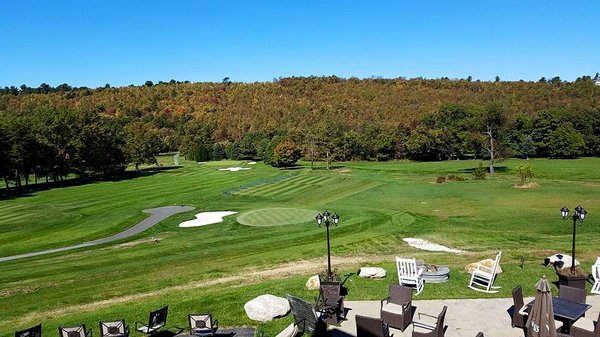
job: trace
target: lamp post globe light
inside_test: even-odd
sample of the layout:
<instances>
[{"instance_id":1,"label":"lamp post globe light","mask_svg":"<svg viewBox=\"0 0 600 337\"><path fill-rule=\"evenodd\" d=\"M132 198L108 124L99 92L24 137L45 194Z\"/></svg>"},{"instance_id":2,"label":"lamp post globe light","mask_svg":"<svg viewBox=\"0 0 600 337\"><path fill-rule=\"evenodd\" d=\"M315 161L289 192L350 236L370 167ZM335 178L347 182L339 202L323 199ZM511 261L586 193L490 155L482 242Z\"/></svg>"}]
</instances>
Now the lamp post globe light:
<instances>
[{"instance_id":1,"label":"lamp post globe light","mask_svg":"<svg viewBox=\"0 0 600 337\"><path fill-rule=\"evenodd\" d=\"M576 225L577 221L583 222L587 215L587 211L579 205L575 209L572 215L573 224L572 249L572 258L571 273L575 273L575 252L576 230ZM569 215L569 210L566 206L561 209L561 213L563 220L568 219Z\"/></svg>"},{"instance_id":2,"label":"lamp post globe light","mask_svg":"<svg viewBox=\"0 0 600 337\"><path fill-rule=\"evenodd\" d=\"M319 213L315 218L318 225L320 227L325 224L327 235L327 248L328 264L327 277L328 281L332 281L333 276L331 270L331 264L330 243L330 239L329 228L332 223L335 226L337 226L339 222L340 217L337 213L332 215L331 215L327 209L323 214Z\"/></svg>"}]
</instances>

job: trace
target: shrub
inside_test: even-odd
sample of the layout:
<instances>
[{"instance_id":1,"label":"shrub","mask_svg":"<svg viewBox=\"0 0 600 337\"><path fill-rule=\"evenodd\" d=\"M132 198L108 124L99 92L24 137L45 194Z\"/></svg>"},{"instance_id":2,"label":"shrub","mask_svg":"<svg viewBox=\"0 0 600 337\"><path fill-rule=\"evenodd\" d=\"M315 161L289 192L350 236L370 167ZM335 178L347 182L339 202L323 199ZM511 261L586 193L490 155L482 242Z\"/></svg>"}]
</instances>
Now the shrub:
<instances>
[{"instance_id":1,"label":"shrub","mask_svg":"<svg viewBox=\"0 0 600 337\"><path fill-rule=\"evenodd\" d=\"M441 183L445 183L446 181L446 177L444 176L438 176L436 180L436 183L441 184Z\"/></svg>"},{"instance_id":2,"label":"shrub","mask_svg":"<svg viewBox=\"0 0 600 337\"><path fill-rule=\"evenodd\" d=\"M473 172L473 179L476 180L485 180L486 178L486 168L482 166L484 165L481 163L480 162L478 168L474 169Z\"/></svg>"},{"instance_id":3,"label":"shrub","mask_svg":"<svg viewBox=\"0 0 600 337\"><path fill-rule=\"evenodd\" d=\"M517 166L516 169L517 173L520 177L520 181L519 185L523 185L527 184L534 174L533 172L533 168L529 163L525 163L525 164Z\"/></svg>"}]
</instances>

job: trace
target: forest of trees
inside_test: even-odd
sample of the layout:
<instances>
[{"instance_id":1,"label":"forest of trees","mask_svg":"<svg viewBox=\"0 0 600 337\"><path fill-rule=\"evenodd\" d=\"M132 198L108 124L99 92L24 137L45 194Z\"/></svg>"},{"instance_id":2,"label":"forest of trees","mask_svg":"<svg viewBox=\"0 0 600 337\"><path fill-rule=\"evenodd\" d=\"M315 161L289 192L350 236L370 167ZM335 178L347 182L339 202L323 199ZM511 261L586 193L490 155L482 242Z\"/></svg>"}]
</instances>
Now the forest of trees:
<instances>
[{"instance_id":1,"label":"forest of trees","mask_svg":"<svg viewBox=\"0 0 600 337\"><path fill-rule=\"evenodd\" d=\"M259 159L277 166L286 166L299 155L310 161L373 160L381 161L397 159L436 160L463 158L497 159L513 156L526 157L571 158L600 155L600 89L588 75L566 83L556 77L535 82L475 81L471 79L385 79L377 78L363 79L331 77L282 77L271 82L241 83L232 82L227 78L218 83L163 82L125 87L74 88L64 83L55 88L43 83L37 88L23 86L0 88L0 172L7 188L41 180L59 181L70 174L83 177L120 175L129 164L138 169L139 165L154 162L154 155L160 152L180 151L189 159L200 161L226 159Z\"/></svg>"}]
</instances>

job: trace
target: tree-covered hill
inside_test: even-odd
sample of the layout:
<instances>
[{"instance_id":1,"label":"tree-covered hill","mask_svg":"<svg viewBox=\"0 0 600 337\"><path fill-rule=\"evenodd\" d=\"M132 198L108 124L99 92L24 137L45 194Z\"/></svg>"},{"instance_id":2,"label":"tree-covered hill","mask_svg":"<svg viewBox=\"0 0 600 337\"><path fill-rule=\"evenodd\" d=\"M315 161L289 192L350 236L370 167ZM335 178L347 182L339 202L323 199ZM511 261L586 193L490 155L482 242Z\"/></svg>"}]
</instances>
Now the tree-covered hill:
<instances>
[{"instance_id":1,"label":"tree-covered hill","mask_svg":"<svg viewBox=\"0 0 600 337\"><path fill-rule=\"evenodd\" d=\"M375 122L388 126L408 125L413 126L426 114L436 111L444 104L458 104L470 106L481 106L494 102L502 104L509 117L520 114L533 115L539 111L551 108L582 109L598 107L600 99L600 87L594 85L590 77L581 78L574 82L562 82L556 79L546 82L489 82L441 79L345 79L333 77L303 77L281 78L273 82L263 83L238 83L226 81L221 83L184 83L172 81L154 85L148 81L146 85L115 88L108 87L95 89L75 88L65 85L53 89L43 85L38 88L26 88L15 92L6 87L0 101L0 111L23 112L48 109L49 107L91 110L118 117L141 117L146 115L172 117L192 116L200 121L215 126L219 140L237 140L246 132L274 128L306 127L322 121L335 120L352 128L358 128L366 122Z\"/></svg>"},{"instance_id":2,"label":"tree-covered hill","mask_svg":"<svg viewBox=\"0 0 600 337\"><path fill-rule=\"evenodd\" d=\"M299 147L306 159L321 158L329 160L386 160L404 158L420 160L437 160L458 157L490 157L494 156L557 157L597 156L600 152L600 89L588 75L566 83L557 78L535 82L480 81L441 79L363 79L330 77L282 77L272 82L238 83L227 80L218 83L161 82L157 84L147 81L143 86L87 88L74 88L66 84L54 88L44 83L37 88L21 87L6 87L0 90L0 143L5 164L0 165L4 175L14 175L17 166L20 172L32 172L36 166L45 166L39 173L46 176L52 170L55 177L71 172L78 174L116 172L127 163L140 164L151 160L153 152L180 150L192 159L251 158L270 160L271 152L284 139ZM33 156L34 149L50 154ZM112 153L99 155L100 150ZM51 163L39 164L42 159Z\"/></svg>"}]
</instances>

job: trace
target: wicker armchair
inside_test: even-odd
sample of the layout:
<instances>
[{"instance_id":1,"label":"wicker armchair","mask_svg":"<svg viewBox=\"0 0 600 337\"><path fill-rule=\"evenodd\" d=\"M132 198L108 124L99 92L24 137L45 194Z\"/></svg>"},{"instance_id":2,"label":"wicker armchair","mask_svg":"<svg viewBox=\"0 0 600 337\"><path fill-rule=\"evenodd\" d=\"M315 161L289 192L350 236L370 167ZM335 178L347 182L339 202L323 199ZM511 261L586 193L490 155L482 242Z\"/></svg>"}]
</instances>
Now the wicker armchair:
<instances>
[{"instance_id":1,"label":"wicker armchair","mask_svg":"<svg viewBox=\"0 0 600 337\"><path fill-rule=\"evenodd\" d=\"M404 286L400 285L390 284L388 296L386 299L381 300L380 318L390 326L404 331L408 325L412 322L413 315L412 304L412 296L413 292L411 287Z\"/></svg>"},{"instance_id":2,"label":"wicker armchair","mask_svg":"<svg viewBox=\"0 0 600 337\"><path fill-rule=\"evenodd\" d=\"M574 337L600 337L600 314L595 322L590 319L585 318L581 318L571 326L570 331L570 335Z\"/></svg>"},{"instance_id":3,"label":"wicker armchair","mask_svg":"<svg viewBox=\"0 0 600 337\"><path fill-rule=\"evenodd\" d=\"M484 337L484 336L483 332L478 332L476 336L474 337Z\"/></svg>"},{"instance_id":4,"label":"wicker armchair","mask_svg":"<svg viewBox=\"0 0 600 337\"><path fill-rule=\"evenodd\" d=\"M519 312L524 306L524 302L522 290L521 285L513 289L512 294L514 306L511 319L511 324L513 328L518 327L524 329L526 328L526 323L529 315Z\"/></svg>"},{"instance_id":5,"label":"wicker armchair","mask_svg":"<svg viewBox=\"0 0 600 337\"><path fill-rule=\"evenodd\" d=\"M569 286L561 285L559 288L559 293L558 297L564 299L575 302L582 303L586 303L586 293L585 289L571 287Z\"/></svg>"},{"instance_id":6,"label":"wicker armchair","mask_svg":"<svg viewBox=\"0 0 600 337\"><path fill-rule=\"evenodd\" d=\"M312 304L290 294L286 294L286 297L290 305L292 315L294 319L295 332L296 332L310 336L322 336L327 334L327 327L317 312Z\"/></svg>"},{"instance_id":7,"label":"wicker armchair","mask_svg":"<svg viewBox=\"0 0 600 337\"><path fill-rule=\"evenodd\" d=\"M360 315L355 315L356 323L357 337L390 337L388 324L381 319L377 318L364 316Z\"/></svg>"},{"instance_id":8,"label":"wicker armchair","mask_svg":"<svg viewBox=\"0 0 600 337\"><path fill-rule=\"evenodd\" d=\"M345 312L344 305L344 297L342 294L342 286L340 282L330 281L321 281L320 286L320 291L315 303L315 307L324 314L323 320L328 324L338 326Z\"/></svg>"},{"instance_id":9,"label":"wicker armchair","mask_svg":"<svg viewBox=\"0 0 600 337\"><path fill-rule=\"evenodd\" d=\"M444 322L447 309L447 306L444 306L441 312L436 316L428 314L423 313L419 313L419 321L413 321L413 330L412 337L444 337ZM432 323L426 323L420 319L424 319L427 318L430 320L436 320Z\"/></svg>"}]
</instances>

